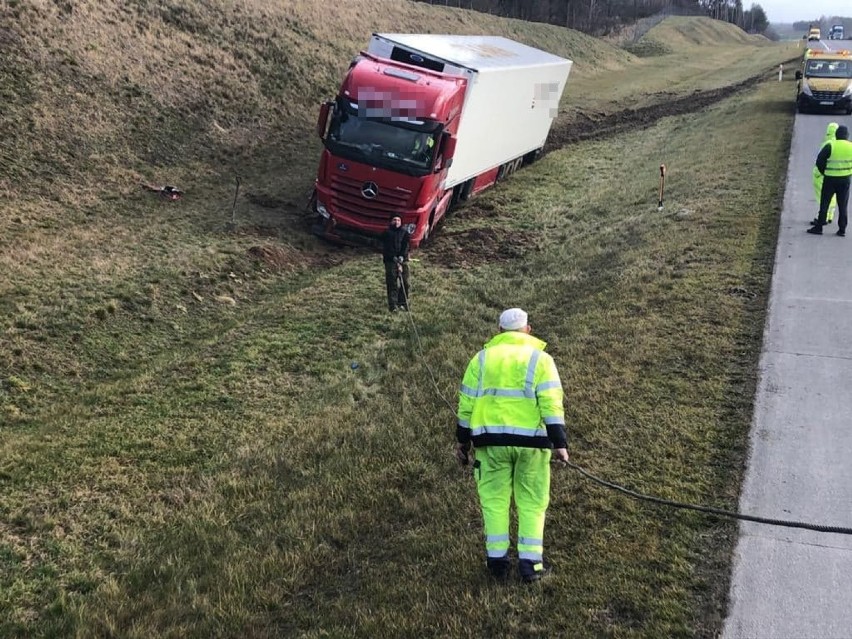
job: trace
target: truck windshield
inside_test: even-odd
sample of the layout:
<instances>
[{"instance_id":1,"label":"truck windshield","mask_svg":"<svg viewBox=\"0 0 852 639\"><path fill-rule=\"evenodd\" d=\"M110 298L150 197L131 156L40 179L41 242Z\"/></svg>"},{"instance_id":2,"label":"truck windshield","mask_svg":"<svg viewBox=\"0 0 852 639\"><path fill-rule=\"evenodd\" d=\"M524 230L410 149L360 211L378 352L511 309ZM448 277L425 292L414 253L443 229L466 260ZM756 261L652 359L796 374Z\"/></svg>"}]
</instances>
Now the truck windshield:
<instances>
[{"instance_id":1,"label":"truck windshield","mask_svg":"<svg viewBox=\"0 0 852 639\"><path fill-rule=\"evenodd\" d=\"M816 60L810 59L806 65L805 75L810 78L841 78L845 79L852 78L852 60Z\"/></svg>"},{"instance_id":2,"label":"truck windshield","mask_svg":"<svg viewBox=\"0 0 852 639\"><path fill-rule=\"evenodd\" d=\"M359 116L357 104L338 98L336 111L330 124L326 142L332 152L347 158L368 163L411 175L424 175L431 170L440 125L433 121L403 120Z\"/></svg>"}]
</instances>

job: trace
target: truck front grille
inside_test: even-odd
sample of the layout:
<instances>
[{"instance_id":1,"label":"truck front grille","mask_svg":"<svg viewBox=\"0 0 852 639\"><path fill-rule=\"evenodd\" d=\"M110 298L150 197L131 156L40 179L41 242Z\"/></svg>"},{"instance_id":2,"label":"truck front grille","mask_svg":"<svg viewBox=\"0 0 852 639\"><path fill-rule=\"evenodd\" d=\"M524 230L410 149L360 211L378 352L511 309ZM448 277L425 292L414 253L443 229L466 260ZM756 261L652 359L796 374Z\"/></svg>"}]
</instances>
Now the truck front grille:
<instances>
[{"instance_id":1,"label":"truck front grille","mask_svg":"<svg viewBox=\"0 0 852 639\"><path fill-rule=\"evenodd\" d=\"M817 91L813 91L813 99L820 101L840 101L843 97L843 93L841 92Z\"/></svg>"},{"instance_id":2,"label":"truck front grille","mask_svg":"<svg viewBox=\"0 0 852 639\"><path fill-rule=\"evenodd\" d=\"M376 197L371 199L364 197L362 193L363 181L356 180L346 177L337 175L332 178L331 188L333 204L338 210L353 215L360 215L388 221L393 214L400 213L406 206L410 194L378 184L378 193Z\"/></svg>"}]
</instances>

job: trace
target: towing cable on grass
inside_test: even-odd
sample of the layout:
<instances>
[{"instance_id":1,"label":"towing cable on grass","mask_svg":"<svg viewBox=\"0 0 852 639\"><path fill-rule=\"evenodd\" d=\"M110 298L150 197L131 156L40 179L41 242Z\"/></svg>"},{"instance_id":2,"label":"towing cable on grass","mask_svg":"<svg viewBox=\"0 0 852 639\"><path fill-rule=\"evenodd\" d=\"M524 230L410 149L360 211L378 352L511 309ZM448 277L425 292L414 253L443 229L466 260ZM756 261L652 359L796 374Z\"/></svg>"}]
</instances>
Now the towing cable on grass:
<instances>
[{"instance_id":1,"label":"towing cable on grass","mask_svg":"<svg viewBox=\"0 0 852 639\"><path fill-rule=\"evenodd\" d=\"M728 518L784 527L804 529L824 533L831 533L847 535L852 535L852 528L808 523L804 522L755 516L726 510L714 507L691 504L662 498L637 492L598 477L572 462L558 462L571 468L595 483L628 496L634 499L673 508L690 510L700 512L721 518ZM420 357L427 370L437 395L456 418L455 407L442 395L433 371L429 364L426 360L419 332L411 312L410 301L400 272L398 276L398 284L403 293L405 305Z\"/></svg>"}]
</instances>

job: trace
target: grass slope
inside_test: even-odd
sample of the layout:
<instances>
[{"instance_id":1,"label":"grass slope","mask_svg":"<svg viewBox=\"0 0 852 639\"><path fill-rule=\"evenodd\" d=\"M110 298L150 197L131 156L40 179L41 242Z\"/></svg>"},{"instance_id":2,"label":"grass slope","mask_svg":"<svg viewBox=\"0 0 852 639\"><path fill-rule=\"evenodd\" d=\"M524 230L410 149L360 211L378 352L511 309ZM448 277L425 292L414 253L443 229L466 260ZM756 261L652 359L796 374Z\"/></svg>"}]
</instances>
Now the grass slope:
<instances>
[{"instance_id":1,"label":"grass slope","mask_svg":"<svg viewBox=\"0 0 852 639\"><path fill-rule=\"evenodd\" d=\"M317 149L310 132L315 102L332 91L344 66L371 31L498 32L564 54L578 62L564 105L569 118L578 96L601 112L664 90L660 70L687 90L692 53L641 60L574 32L408 2L342 3L331 16L319 3L220 2L53 3L33 1L3 5L0 42L15 44L0 60L0 91L8 108L0 123L9 142L0 155L3 276L0 281L0 636L107 636L465 636L502 635L688 636L713 634L723 605L732 527L624 502L564 472L556 477L547 544L560 572L539 590L494 589L481 578L479 517L471 481L450 460L453 421L429 382L428 363L451 402L461 372L506 304L524 304L560 366L568 395L572 453L578 462L634 487L679 499L735 504L774 237L776 210L790 120L788 84L770 84L693 116L666 119L649 131L558 150L451 218L415 267L414 309L425 351L421 358L404 317L382 315L381 276L371 255L330 249L308 237L293 209L312 177ZM167 204L136 190L139 178L177 183L189 192L181 203ZM225 233L235 170L246 178L237 232ZM656 166L670 165L669 209L655 212ZM750 73L784 57L782 48L754 46ZM731 59L708 46L707 83ZM748 169L759 161L766 170L759 180Z\"/></svg>"},{"instance_id":2,"label":"grass slope","mask_svg":"<svg viewBox=\"0 0 852 639\"><path fill-rule=\"evenodd\" d=\"M670 47L682 50L691 46L697 46L701 47L716 44L725 47L738 46L773 46L764 36L747 33L738 27L730 23L703 17L682 17L672 16L651 29L644 37L668 43Z\"/></svg>"},{"instance_id":3,"label":"grass slope","mask_svg":"<svg viewBox=\"0 0 852 639\"><path fill-rule=\"evenodd\" d=\"M622 66L630 56L578 32L399 0L340 3L333 11L316 0L275 4L263 2L191 1L84 2L60 3L37 1L8 3L0 12L0 30L13 55L3 63L2 87L10 110L3 132L8 145L3 188L18 196L34 189L60 197L69 189L82 189L81 180L96 190L120 188L134 177L194 179L200 162L242 169L244 163L302 164L300 154L307 146L315 156L319 144L307 136L319 102L334 92L351 58L364 46L372 31L488 32L510 37L605 68ZM78 128L85 121L85 136Z\"/></svg>"},{"instance_id":4,"label":"grass slope","mask_svg":"<svg viewBox=\"0 0 852 639\"><path fill-rule=\"evenodd\" d=\"M629 50L641 57L640 61L606 74L607 80L603 87L596 81L587 82L583 79L573 85L573 101L581 110L624 109L658 104L687 95L697 90L707 91L729 86L748 79L759 72L800 55L794 43L779 45L769 42L766 38L747 34L734 25L708 18L669 17L654 27L635 44L630 45Z\"/></svg>"}]
</instances>

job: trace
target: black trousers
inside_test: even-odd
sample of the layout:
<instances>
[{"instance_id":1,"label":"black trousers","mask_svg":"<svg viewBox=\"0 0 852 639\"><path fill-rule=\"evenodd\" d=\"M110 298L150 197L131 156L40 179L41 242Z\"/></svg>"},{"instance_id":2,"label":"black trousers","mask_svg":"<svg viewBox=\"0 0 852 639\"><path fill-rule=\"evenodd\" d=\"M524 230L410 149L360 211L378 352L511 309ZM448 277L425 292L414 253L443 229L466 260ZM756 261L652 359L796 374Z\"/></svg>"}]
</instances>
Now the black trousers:
<instances>
[{"instance_id":1,"label":"black trousers","mask_svg":"<svg viewBox=\"0 0 852 639\"><path fill-rule=\"evenodd\" d=\"M838 226L840 231L845 231L847 224L847 213L850 190L850 176L842 177L825 176L822 185L820 205L818 216L818 223L825 225L827 213L832 197L836 195L839 214L838 219Z\"/></svg>"},{"instance_id":2,"label":"black trousers","mask_svg":"<svg viewBox=\"0 0 852 639\"><path fill-rule=\"evenodd\" d=\"M407 307L407 300L409 293L409 265L407 261L402 264L402 286L399 285L399 277L398 264L392 262L388 263L384 263L385 268L388 308L392 311L398 307Z\"/></svg>"}]
</instances>

